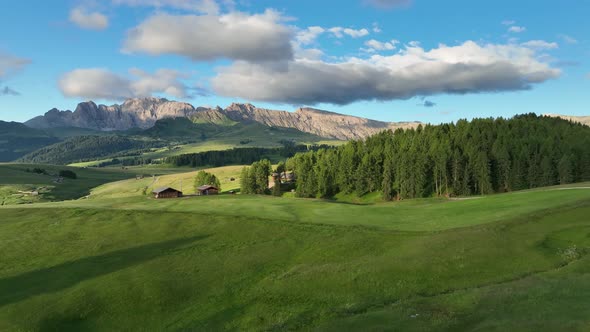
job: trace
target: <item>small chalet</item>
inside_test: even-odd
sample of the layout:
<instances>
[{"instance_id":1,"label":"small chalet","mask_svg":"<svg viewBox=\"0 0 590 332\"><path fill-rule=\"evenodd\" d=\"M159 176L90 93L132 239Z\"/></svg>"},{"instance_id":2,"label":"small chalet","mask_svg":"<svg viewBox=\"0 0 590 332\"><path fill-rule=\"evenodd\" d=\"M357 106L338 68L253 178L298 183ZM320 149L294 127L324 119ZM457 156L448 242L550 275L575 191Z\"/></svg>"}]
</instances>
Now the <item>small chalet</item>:
<instances>
[{"instance_id":1,"label":"small chalet","mask_svg":"<svg viewBox=\"0 0 590 332\"><path fill-rule=\"evenodd\" d=\"M197 188L197 195L200 196L215 195L219 194L219 188L216 187L211 185L204 185Z\"/></svg>"},{"instance_id":2,"label":"small chalet","mask_svg":"<svg viewBox=\"0 0 590 332\"><path fill-rule=\"evenodd\" d=\"M183 196L182 192L172 188L168 187L163 187L153 191L154 196L156 199L173 198L179 198Z\"/></svg>"}]
</instances>

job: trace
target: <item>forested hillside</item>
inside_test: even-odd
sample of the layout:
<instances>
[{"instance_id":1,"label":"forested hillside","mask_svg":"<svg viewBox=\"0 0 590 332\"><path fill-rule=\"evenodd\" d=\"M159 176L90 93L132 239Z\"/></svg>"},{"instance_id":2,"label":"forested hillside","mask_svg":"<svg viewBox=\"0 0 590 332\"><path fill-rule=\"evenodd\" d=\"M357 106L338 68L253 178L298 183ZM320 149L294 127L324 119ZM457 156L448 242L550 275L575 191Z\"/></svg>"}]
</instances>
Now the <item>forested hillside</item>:
<instances>
[{"instance_id":1,"label":"forested hillside","mask_svg":"<svg viewBox=\"0 0 590 332\"><path fill-rule=\"evenodd\" d=\"M208 151L199 153L185 154L165 158L163 163L171 164L175 166L189 166L194 167L211 166L216 167L230 165L238 165L249 164L262 159L277 159L275 157L279 157L286 158L294 156L298 152L314 151L329 148L329 145L313 145L309 146L305 145L287 144L286 141L283 147L271 148L260 148L256 147L244 148L236 148L228 150L218 151Z\"/></svg>"},{"instance_id":2,"label":"forested hillside","mask_svg":"<svg viewBox=\"0 0 590 332\"><path fill-rule=\"evenodd\" d=\"M35 163L58 164L66 164L70 163L109 157L114 155L121 156L123 151L132 152L136 154L146 149L164 146L166 142L154 140L145 140L122 136L113 135L111 136L83 136L73 137L61 142L42 148L23 157L19 160L20 162Z\"/></svg>"},{"instance_id":3,"label":"forested hillside","mask_svg":"<svg viewBox=\"0 0 590 332\"><path fill-rule=\"evenodd\" d=\"M477 119L470 122L462 120L455 124L429 125L408 130L386 131L363 140L352 141L338 148L298 154L287 162L298 178L296 192L299 197L331 197L338 193L354 193L359 195L380 191L385 199L401 199L422 197L485 194L510 191L590 180L590 127L560 119L527 114L508 119Z\"/></svg>"},{"instance_id":4,"label":"forested hillside","mask_svg":"<svg viewBox=\"0 0 590 332\"><path fill-rule=\"evenodd\" d=\"M47 145L55 143L59 141L59 139L41 130L30 128L20 123L0 121L0 162L12 161L28 153Z\"/></svg>"}]
</instances>

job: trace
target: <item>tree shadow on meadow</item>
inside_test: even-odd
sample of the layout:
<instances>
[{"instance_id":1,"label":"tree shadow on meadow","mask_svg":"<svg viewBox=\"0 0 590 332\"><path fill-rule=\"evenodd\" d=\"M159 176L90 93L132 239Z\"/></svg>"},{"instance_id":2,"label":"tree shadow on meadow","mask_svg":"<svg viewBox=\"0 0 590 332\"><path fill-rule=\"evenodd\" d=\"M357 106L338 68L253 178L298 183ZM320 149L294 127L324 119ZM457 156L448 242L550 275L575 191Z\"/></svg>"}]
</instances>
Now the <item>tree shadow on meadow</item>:
<instances>
[{"instance_id":1,"label":"tree shadow on meadow","mask_svg":"<svg viewBox=\"0 0 590 332\"><path fill-rule=\"evenodd\" d=\"M173 251L177 250L181 247L209 237L209 234L154 243L110 252L102 255L89 257L43 269L29 272L8 278L0 279L0 307L25 300L31 297L47 293L57 292L75 285L81 282L146 262Z\"/></svg>"}]
</instances>

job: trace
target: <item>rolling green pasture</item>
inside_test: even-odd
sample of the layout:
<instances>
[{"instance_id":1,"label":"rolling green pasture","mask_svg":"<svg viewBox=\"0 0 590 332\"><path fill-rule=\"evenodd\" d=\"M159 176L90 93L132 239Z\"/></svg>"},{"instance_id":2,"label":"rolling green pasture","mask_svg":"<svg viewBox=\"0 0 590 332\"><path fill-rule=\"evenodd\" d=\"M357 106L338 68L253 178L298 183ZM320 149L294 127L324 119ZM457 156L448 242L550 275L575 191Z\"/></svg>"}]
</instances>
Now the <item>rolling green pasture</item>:
<instances>
[{"instance_id":1,"label":"rolling green pasture","mask_svg":"<svg viewBox=\"0 0 590 332\"><path fill-rule=\"evenodd\" d=\"M128 178L136 176L131 172L123 170L85 169L62 166L44 165L0 163L0 205L27 203L42 201L59 201L79 198L88 194L92 188L105 183ZM78 175L77 179L66 179L61 183L55 183L54 181L60 170L72 170ZM38 168L45 169L48 174L38 174L24 171L28 169ZM32 191L38 191L41 195L33 197L29 195L19 194L19 191L31 192Z\"/></svg>"},{"instance_id":2,"label":"rolling green pasture","mask_svg":"<svg viewBox=\"0 0 590 332\"><path fill-rule=\"evenodd\" d=\"M182 188L183 193L187 195L195 194L194 180L199 170L185 173L177 173L154 176L146 176L142 179L138 180L134 178L105 184L93 189L90 195L92 199L116 198L125 197L150 195L154 189L162 187L172 187L179 190ZM220 181L222 191L239 190L239 178L240 172L243 166L227 166L218 168L204 169L207 171L215 174ZM230 181L233 177L234 181Z\"/></svg>"},{"instance_id":3,"label":"rolling green pasture","mask_svg":"<svg viewBox=\"0 0 590 332\"><path fill-rule=\"evenodd\" d=\"M141 192L151 178L123 180L97 186L88 199L0 207L0 331L215 331L219 330L270 331L296 330L319 331L588 331L590 326L590 183L468 199L427 199L377 204L375 197L352 204L350 196L333 201L234 195L155 200ZM183 178L183 189L192 187L193 173L161 175L157 183L171 186ZM239 173L239 166L211 169L222 179ZM232 185L222 183L225 191Z\"/></svg>"}]
</instances>

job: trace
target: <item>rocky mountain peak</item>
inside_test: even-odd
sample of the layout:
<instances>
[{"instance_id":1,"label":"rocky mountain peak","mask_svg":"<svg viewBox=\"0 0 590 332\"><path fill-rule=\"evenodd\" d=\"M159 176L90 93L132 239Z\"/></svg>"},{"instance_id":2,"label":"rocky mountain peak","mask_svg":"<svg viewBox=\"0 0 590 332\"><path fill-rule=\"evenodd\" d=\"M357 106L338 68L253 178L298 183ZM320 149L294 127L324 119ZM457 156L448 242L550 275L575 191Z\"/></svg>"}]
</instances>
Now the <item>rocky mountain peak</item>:
<instances>
[{"instance_id":1,"label":"rocky mountain peak","mask_svg":"<svg viewBox=\"0 0 590 332\"><path fill-rule=\"evenodd\" d=\"M170 117L187 117L195 111L194 107L187 103L169 101L164 98L136 98L127 100L121 105L116 104L110 106L102 105L98 105L92 101L83 102L78 104L74 112L66 111L60 111L54 108L44 115L30 120L25 123L28 127L39 128L62 127L78 127L105 131L118 130L125 130L133 128L139 128L146 129L152 127L157 120Z\"/></svg>"}]
</instances>

